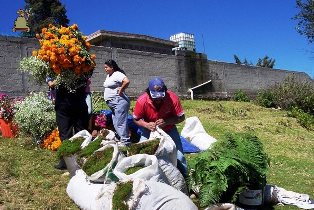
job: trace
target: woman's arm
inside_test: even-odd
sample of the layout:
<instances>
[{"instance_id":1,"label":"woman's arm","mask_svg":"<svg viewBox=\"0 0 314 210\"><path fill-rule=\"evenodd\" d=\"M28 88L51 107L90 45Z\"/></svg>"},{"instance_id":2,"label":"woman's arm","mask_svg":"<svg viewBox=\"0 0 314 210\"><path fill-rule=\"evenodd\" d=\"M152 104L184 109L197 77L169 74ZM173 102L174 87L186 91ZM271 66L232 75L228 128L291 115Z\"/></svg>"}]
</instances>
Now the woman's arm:
<instances>
[{"instance_id":1,"label":"woman's arm","mask_svg":"<svg viewBox=\"0 0 314 210\"><path fill-rule=\"evenodd\" d=\"M122 94L129 85L130 82L128 78L126 76L122 81L122 83L119 89L118 90L118 95L120 95L121 97Z\"/></svg>"}]
</instances>

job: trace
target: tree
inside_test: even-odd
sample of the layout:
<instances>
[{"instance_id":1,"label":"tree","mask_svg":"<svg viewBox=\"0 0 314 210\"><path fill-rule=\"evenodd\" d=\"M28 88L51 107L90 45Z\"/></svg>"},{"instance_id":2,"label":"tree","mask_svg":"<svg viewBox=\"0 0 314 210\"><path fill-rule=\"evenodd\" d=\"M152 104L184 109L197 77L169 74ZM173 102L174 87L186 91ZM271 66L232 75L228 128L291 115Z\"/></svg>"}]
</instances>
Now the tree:
<instances>
[{"instance_id":1,"label":"tree","mask_svg":"<svg viewBox=\"0 0 314 210\"><path fill-rule=\"evenodd\" d=\"M50 24L52 24L58 26L68 26L69 22L69 21L66 15L66 11L65 7L61 4L59 0L25 0L26 4L25 9L30 12L30 16L28 20L28 23L31 29L30 33L32 36L37 33L40 33L42 28L46 27Z\"/></svg>"},{"instance_id":2,"label":"tree","mask_svg":"<svg viewBox=\"0 0 314 210\"><path fill-rule=\"evenodd\" d=\"M235 63L238 64L243 65L241 64L248 66L253 66L252 62L248 62L247 59L244 59L243 63L236 54L235 56L234 54Z\"/></svg>"},{"instance_id":3,"label":"tree","mask_svg":"<svg viewBox=\"0 0 314 210\"><path fill-rule=\"evenodd\" d=\"M273 68L275 64L275 59L272 59L270 58L266 55L263 59L259 58L257 62L256 66L269 68Z\"/></svg>"},{"instance_id":4,"label":"tree","mask_svg":"<svg viewBox=\"0 0 314 210\"><path fill-rule=\"evenodd\" d=\"M261 67L272 68L274 67L275 63L275 59L272 59L267 56L265 56L265 57L261 59L262 58L258 58L258 60L255 66ZM247 59L244 59L244 61L241 61L237 55L234 55L235 63L237 64L249 66L254 66L252 62L248 62Z\"/></svg>"},{"instance_id":5,"label":"tree","mask_svg":"<svg viewBox=\"0 0 314 210\"><path fill-rule=\"evenodd\" d=\"M298 32L302 35L306 36L308 40L310 43L314 42L314 1L312 0L296 0L296 4L300 11L294 18L296 20L298 20L297 29Z\"/></svg>"}]
</instances>

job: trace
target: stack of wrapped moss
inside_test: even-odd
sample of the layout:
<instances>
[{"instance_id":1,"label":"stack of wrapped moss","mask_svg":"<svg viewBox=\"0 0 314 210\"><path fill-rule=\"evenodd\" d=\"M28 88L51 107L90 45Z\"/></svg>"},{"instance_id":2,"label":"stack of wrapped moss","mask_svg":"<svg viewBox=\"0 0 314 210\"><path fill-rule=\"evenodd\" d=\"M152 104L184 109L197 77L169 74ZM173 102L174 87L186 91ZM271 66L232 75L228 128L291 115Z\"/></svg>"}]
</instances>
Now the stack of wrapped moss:
<instances>
[{"instance_id":1,"label":"stack of wrapped moss","mask_svg":"<svg viewBox=\"0 0 314 210\"><path fill-rule=\"evenodd\" d=\"M83 137L79 137L68 140L63 141L62 146L58 149L57 154L58 158L62 158L67 156L76 155L78 165L79 165L88 176L90 176L96 172L105 168L112 158L113 152L112 146L101 151L96 151L104 145L101 144L106 135L99 135L91 142L87 146L82 149L81 145L85 139ZM123 147L119 148L120 152L125 156L131 156L137 154L145 154L154 155L159 145L159 139L156 139L138 144L133 144L129 147ZM135 168L138 170L143 167L136 166L136 167L128 169L127 173L129 174L135 172Z\"/></svg>"},{"instance_id":2,"label":"stack of wrapped moss","mask_svg":"<svg viewBox=\"0 0 314 210\"><path fill-rule=\"evenodd\" d=\"M235 202L239 194L246 188L254 190L257 189L263 189L266 183L266 175L268 168L269 160L263 149L263 145L257 137L249 133L241 133L233 134L229 133L224 135L222 139L218 140L213 146L211 150L208 150L191 157L188 162L189 166L189 189L195 192L198 197L199 206L204 207L218 203Z\"/></svg>"}]
</instances>

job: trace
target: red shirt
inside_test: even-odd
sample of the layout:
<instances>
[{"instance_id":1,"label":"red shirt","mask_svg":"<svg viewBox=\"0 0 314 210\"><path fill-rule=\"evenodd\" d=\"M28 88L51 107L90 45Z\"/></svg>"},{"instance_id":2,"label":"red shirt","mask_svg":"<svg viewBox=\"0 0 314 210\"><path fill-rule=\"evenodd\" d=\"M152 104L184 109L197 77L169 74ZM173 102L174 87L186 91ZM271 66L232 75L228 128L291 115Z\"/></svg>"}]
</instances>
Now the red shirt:
<instances>
[{"instance_id":1,"label":"red shirt","mask_svg":"<svg viewBox=\"0 0 314 210\"><path fill-rule=\"evenodd\" d=\"M165 97L161 106L158 111L155 107L150 97L147 93L142 94L137 100L134 109L133 114L133 118L137 120L142 119L147 122L154 122L158 119L163 119L165 120L172 117L179 117L183 115L184 113L183 109L178 96L173 92L169 90L167 90ZM163 129L164 131L168 131L174 127L176 125L166 125Z\"/></svg>"}]
</instances>

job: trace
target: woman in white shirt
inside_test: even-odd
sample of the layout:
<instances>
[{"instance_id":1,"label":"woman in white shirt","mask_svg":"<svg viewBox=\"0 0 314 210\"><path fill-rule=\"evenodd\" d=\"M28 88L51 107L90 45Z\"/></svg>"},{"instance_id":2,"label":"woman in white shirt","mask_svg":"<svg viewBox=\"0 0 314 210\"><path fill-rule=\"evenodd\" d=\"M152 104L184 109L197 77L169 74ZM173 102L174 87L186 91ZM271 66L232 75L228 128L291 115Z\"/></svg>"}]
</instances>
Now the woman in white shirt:
<instances>
[{"instance_id":1,"label":"woman in white shirt","mask_svg":"<svg viewBox=\"0 0 314 210\"><path fill-rule=\"evenodd\" d=\"M116 131L120 138L120 142L125 145L129 145L130 143L129 131L127 122L128 116L128 111L130 107L130 101L128 97L125 93L125 89L128 87L130 82L123 70L122 71L114 60L107 60L104 65L104 69L107 74L106 79L103 86L105 87L104 94L104 98L106 103L112 112L112 117L113 125Z\"/></svg>"}]
</instances>

